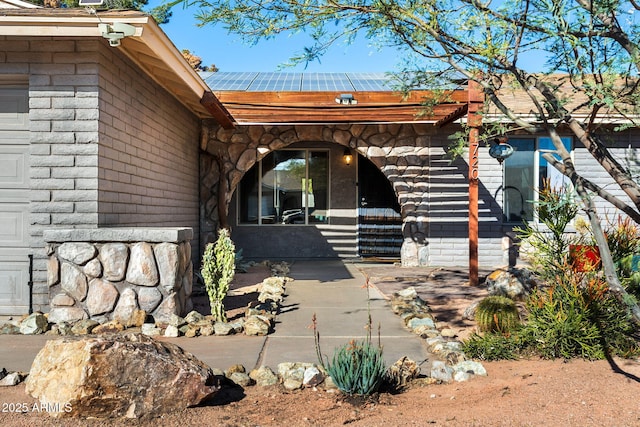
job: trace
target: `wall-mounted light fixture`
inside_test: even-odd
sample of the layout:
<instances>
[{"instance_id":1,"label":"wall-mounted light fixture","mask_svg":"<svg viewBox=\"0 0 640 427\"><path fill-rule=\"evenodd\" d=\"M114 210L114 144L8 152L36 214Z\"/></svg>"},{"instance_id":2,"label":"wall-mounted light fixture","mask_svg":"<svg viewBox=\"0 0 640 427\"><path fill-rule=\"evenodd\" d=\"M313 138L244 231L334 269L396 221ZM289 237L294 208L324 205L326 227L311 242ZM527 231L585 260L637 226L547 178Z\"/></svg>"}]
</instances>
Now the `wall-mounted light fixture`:
<instances>
[{"instance_id":1,"label":"wall-mounted light fixture","mask_svg":"<svg viewBox=\"0 0 640 427\"><path fill-rule=\"evenodd\" d=\"M352 94L341 94L340 96L335 98L335 102L338 104L345 105L356 105L358 101L354 98Z\"/></svg>"},{"instance_id":2,"label":"wall-mounted light fixture","mask_svg":"<svg viewBox=\"0 0 640 427\"><path fill-rule=\"evenodd\" d=\"M98 24L98 28L101 33L102 37L108 39L110 46L115 47L120 46L120 40L127 36L131 36L135 34L135 27L131 25L124 23L120 22L116 22L112 24L102 23Z\"/></svg>"},{"instance_id":3,"label":"wall-mounted light fixture","mask_svg":"<svg viewBox=\"0 0 640 427\"><path fill-rule=\"evenodd\" d=\"M348 166L352 163L353 160L353 156L349 148L345 148L343 156L344 163Z\"/></svg>"},{"instance_id":4,"label":"wall-mounted light fixture","mask_svg":"<svg viewBox=\"0 0 640 427\"><path fill-rule=\"evenodd\" d=\"M495 138L493 144L489 150L489 155L497 160L501 164L507 158L513 154L514 150L512 146L507 143L507 138Z\"/></svg>"}]
</instances>

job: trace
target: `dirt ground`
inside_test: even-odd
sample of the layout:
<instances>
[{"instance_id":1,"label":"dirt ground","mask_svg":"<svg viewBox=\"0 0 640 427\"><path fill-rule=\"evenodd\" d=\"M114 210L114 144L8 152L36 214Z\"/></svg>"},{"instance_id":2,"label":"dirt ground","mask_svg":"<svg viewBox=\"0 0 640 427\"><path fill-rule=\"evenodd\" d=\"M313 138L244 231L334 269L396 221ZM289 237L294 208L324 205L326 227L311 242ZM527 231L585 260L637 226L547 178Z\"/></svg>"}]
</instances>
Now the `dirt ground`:
<instances>
[{"instance_id":1,"label":"dirt ground","mask_svg":"<svg viewBox=\"0 0 640 427\"><path fill-rule=\"evenodd\" d=\"M202 406L167 415L158 420L125 420L121 421L53 419L47 414L33 410L35 400L24 393L24 385L0 389L0 426L107 426L116 425L149 426L187 426L196 425L219 426L336 426L345 425L375 427L410 426L640 426L640 361L616 359L608 361L558 360L550 361L534 359L483 363L488 373L487 377L478 377L464 383L430 384L423 379L416 380L408 390L398 394L381 393L366 401L351 401L338 393L317 389L307 389L288 393L279 386L268 387L226 388ZM441 326L450 327L464 337L473 330L473 323L462 319L460 315L469 303L485 294L482 286L475 288L465 283L466 272L455 270L400 270L391 267L364 269L365 275L387 295L404 286L414 286L421 297L428 302ZM241 311L250 292L252 277L240 275L236 287L246 290L236 292L236 312ZM25 412L15 412L17 406L28 408Z\"/></svg>"}]
</instances>

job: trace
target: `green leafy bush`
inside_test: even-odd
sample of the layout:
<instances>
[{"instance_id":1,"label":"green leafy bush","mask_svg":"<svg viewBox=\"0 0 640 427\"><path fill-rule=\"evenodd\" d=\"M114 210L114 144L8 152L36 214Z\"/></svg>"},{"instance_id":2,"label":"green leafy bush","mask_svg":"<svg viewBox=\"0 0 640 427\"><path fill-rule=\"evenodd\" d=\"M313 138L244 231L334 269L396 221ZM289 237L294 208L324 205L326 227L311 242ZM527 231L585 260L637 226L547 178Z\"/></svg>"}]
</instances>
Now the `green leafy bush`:
<instances>
[{"instance_id":1,"label":"green leafy bush","mask_svg":"<svg viewBox=\"0 0 640 427\"><path fill-rule=\"evenodd\" d=\"M483 332L507 332L512 330L520 325L519 313L515 302L509 298L503 296L493 295L487 297L480 301L476 310L475 317L479 330Z\"/></svg>"},{"instance_id":2,"label":"green leafy bush","mask_svg":"<svg viewBox=\"0 0 640 427\"><path fill-rule=\"evenodd\" d=\"M618 274L623 285L629 294L637 300L640 299L640 271L634 271L633 265L634 259L634 254L630 254L621 259L618 264Z\"/></svg>"},{"instance_id":3,"label":"green leafy bush","mask_svg":"<svg viewBox=\"0 0 640 427\"><path fill-rule=\"evenodd\" d=\"M529 258L533 271L544 280L552 278L566 268L569 245L576 242L574 238L565 233L566 228L576 216L579 210L573 199L572 195L568 188L555 189L549 186L548 181L539 192L539 199L535 206L538 217L539 223L533 222L526 223L521 227L515 227L514 229L521 241L526 242L530 245L533 252Z\"/></svg>"},{"instance_id":4,"label":"green leafy bush","mask_svg":"<svg viewBox=\"0 0 640 427\"><path fill-rule=\"evenodd\" d=\"M625 258L636 253L640 252L640 227L628 217L622 218L619 215L615 221L610 221L605 230L605 235L614 263L618 264Z\"/></svg>"},{"instance_id":5,"label":"green leafy bush","mask_svg":"<svg viewBox=\"0 0 640 427\"><path fill-rule=\"evenodd\" d=\"M217 240L215 244L211 243L206 246L203 258L201 272L209 299L211 308L211 313L215 320L220 321L226 321L226 315L223 304L223 300L227 294L235 273L235 247L229 236L229 231L225 229L221 229Z\"/></svg>"},{"instance_id":6,"label":"green leafy bush","mask_svg":"<svg viewBox=\"0 0 640 427\"><path fill-rule=\"evenodd\" d=\"M632 335L635 331L628 308L611 293L605 280L599 271L574 272L566 251L571 244L588 243L591 239L587 224L581 227L580 218L576 219L575 227L582 235L577 237L565 233L565 229L577 215L578 210L567 189L559 190L545 186L540 194L540 201L536 206L538 216L544 228L532 223L518 229L520 237L529 241L533 250L532 265L541 282L549 284L547 288L535 290L526 301L528 314L524 325L517 332L517 339L522 351L530 351L546 358L565 358L580 357L590 359L600 359L612 354L626 356L638 353L638 344ZM640 233L637 226L628 220L619 220L615 223L610 223L605 233L622 282L629 288L640 291L640 275L632 275L630 255L640 249ZM482 344L488 346L493 338L488 336L487 343ZM474 342L476 348L481 344Z\"/></svg>"},{"instance_id":7,"label":"green leafy bush","mask_svg":"<svg viewBox=\"0 0 640 427\"><path fill-rule=\"evenodd\" d=\"M633 328L628 311L608 292L606 282L597 276L585 277L568 273L547 290L538 290L532 293L527 303L529 313L526 325L522 328L521 335L522 340L543 358L567 358L580 357L588 359L603 359L608 354L627 355L637 352L637 343L631 336Z\"/></svg>"},{"instance_id":8,"label":"green leafy bush","mask_svg":"<svg viewBox=\"0 0 640 427\"><path fill-rule=\"evenodd\" d=\"M638 265L634 265L634 255L640 254L640 227L628 218L621 219L619 216L616 221L610 221L605 231L607 242L612 255L613 260L617 268L617 273L622 284L630 295L634 297L636 300L640 299L640 271L638 271Z\"/></svg>"},{"instance_id":9,"label":"green leafy bush","mask_svg":"<svg viewBox=\"0 0 640 427\"><path fill-rule=\"evenodd\" d=\"M367 396L377 391L385 377L386 370L381 347L372 345L369 339L364 340L352 340L347 344L337 349L333 356L332 362L328 365L327 369L333 381L341 391L350 395L354 395Z\"/></svg>"}]
</instances>

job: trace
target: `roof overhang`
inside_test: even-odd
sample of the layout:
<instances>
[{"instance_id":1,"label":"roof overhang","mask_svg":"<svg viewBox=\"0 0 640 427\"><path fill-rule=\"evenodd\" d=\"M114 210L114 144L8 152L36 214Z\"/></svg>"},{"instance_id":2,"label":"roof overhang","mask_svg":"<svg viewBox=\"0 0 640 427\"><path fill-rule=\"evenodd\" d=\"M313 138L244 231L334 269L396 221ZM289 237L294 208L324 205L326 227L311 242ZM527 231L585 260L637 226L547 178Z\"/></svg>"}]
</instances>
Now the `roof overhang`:
<instances>
[{"instance_id":1,"label":"roof overhang","mask_svg":"<svg viewBox=\"0 0 640 427\"><path fill-rule=\"evenodd\" d=\"M374 92L360 91L349 94L356 100L358 104L340 104L336 102L343 93L324 91L320 92L302 91L280 92L226 91L214 91L215 95L234 118L238 124L309 124L332 123L438 123L457 114L468 102L467 90L459 89L445 92L413 91L408 94L396 92Z\"/></svg>"},{"instance_id":2,"label":"roof overhang","mask_svg":"<svg viewBox=\"0 0 640 427\"><path fill-rule=\"evenodd\" d=\"M190 110L200 118L213 118L226 128L233 127L233 120L230 115L211 93L208 87L196 71L191 68L180 52L160 28L152 17L144 13L136 11L106 11L93 13L80 9L0 9L0 36L35 37L54 37L77 38L89 37L102 38L102 33L97 24L102 23L125 23L135 27L134 35L122 38L120 46L113 48L118 49L141 68L146 74L174 96Z\"/></svg>"}]
</instances>

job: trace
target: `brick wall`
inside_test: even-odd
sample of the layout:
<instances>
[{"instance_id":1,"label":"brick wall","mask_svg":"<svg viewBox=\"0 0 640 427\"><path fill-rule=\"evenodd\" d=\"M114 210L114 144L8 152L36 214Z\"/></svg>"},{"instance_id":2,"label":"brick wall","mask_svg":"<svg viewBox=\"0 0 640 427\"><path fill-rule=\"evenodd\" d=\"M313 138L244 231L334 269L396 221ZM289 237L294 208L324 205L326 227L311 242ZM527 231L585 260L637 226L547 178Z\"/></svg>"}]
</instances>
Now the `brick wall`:
<instances>
[{"instance_id":1,"label":"brick wall","mask_svg":"<svg viewBox=\"0 0 640 427\"><path fill-rule=\"evenodd\" d=\"M99 226L171 226L192 227L198 236L198 120L164 90L149 79L131 62L101 39L79 41L70 39L41 37L37 38L0 37L0 74L28 76L31 144L30 161L30 244L34 257L34 271L33 306L36 311L48 308L47 265L48 256L42 236L43 230L55 228L95 228Z\"/></svg>"},{"instance_id":2,"label":"brick wall","mask_svg":"<svg viewBox=\"0 0 640 427\"><path fill-rule=\"evenodd\" d=\"M140 78L140 72L127 61L117 56L115 49L105 51L101 58L99 131L100 135L99 158L99 225L156 226L193 226L197 236L198 212L198 178L199 122L193 115L151 81Z\"/></svg>"}]
</instances>

